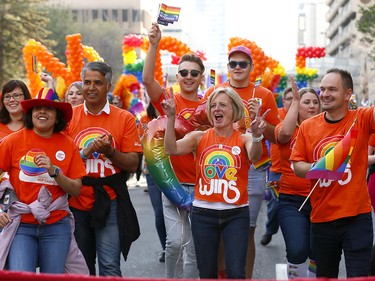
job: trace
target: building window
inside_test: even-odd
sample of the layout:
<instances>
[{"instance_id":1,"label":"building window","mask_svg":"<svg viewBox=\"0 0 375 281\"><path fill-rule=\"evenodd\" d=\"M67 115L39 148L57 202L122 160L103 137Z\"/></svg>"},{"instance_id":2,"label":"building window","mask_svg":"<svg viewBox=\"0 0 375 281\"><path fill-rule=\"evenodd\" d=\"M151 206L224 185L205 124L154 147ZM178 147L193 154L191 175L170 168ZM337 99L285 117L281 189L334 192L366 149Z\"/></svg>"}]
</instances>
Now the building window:
<instances>
[{"instance_id":1,"label":"building window","mask_svg":"<svg viewBox=\"0 0 375 281\"><path fill-rule=\"evenodd\" d=\"M92 18L93 20L97 20L98 18L98 10L94 9L96 10L92 10Z\"/></svg>"},{"instance_id":2,"label":"building window","mask_svg":"<svg viewBox=\"0 0 375 281\"><path fill-rule=\"evenodd\" d=\"M105 22L109 21L108 12L108 10L104 9L102 11L102 20Z\"/></svg>"},{"instance_id":3,"label":"building window","mask_svg":"<svg viewBox=\"0 0 375 281\"><path fill-rule=\"evenodd\" d=\"M135 22L140 22L141 20L140 14L140 10L132 10L132 21Z\"/></svg>"},{"instance_id":4,"label":"building window","mask_svg":"<svg viewBox=\"0 0 375 281\"><path fill-rule=\"evenodd\" d=\"M123 9L122 12L122 21L124 22L128 22L128 10L127 9Z\"/></svg>"},{"instance_id":5,"label":"building window","mask_svg":"<svg viewBox=\"0 0 375 281\"><path fill-rule=\"evenodd\" d=\"M77 22L78 20L78 10L72 10L72 18L74 22Z\"/></svg>"},{"instance_id":6,"label":"building window","mask_svg":"<svg viewBox=\"0 0 375 281\"><path fill-rule=\"evenodd\" d=\"M118 20L118 11L116 10L112 10L112 20L117 22Z\"/></svg>"}]
</instances>

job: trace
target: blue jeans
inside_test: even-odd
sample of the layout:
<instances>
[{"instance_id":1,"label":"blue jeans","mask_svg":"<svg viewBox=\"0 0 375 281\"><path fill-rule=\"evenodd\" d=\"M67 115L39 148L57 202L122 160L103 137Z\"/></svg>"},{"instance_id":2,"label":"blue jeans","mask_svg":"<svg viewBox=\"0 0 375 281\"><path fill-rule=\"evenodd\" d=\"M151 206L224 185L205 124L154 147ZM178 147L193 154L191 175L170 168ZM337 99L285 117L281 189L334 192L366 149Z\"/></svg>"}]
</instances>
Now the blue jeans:
<instances>
[{"instance_id":1,"label":"blue jeans","mask_svg":"<svg viewBox=\"0 0 375 281\"><path fill-rule=\"evenodd\" d=\"M278 209L278 199L274 197L277 195L273 196L270 196L270 197L267 203L267 215L266 230L266 234L268 235L272 235L276 234L279 228ZM270 171L268 181L271 182L278 182L280 181L281 173L277 173L273 172ZM274 191L269 191L272 192Z\"/></svg>"},{"instance_id":2,"label":"blue jeans","mask_svg":"<svg viewBox=\"0 0 375 281\"><path fill-rule=\"evenodd\" d=\"M8 261L8 269L14 271L21 271L36 272L36 268L40 266L40 272L45 273L63 274L71 239L71 228L69 216L67 216L57 222L52 224L43 224L39 225L24 223L20 224L10 248L7 263Z\"/></svg>"},{"instance_id":3,"label":"blue jeans","mask_svg":"<svg viewBox=\"0 0 375 281\"><path fill-rule=\"evenodd\" d=\"M371 213L366 213L352 217L348 217L324 223L312 223L312 246L314 250L315 258L317 269L316 273L317 277L337 278L339 273L339 263L341 258L342 250L344 253L347 277L357 277L368 276L370 271L370 265L373 240L373 229Z\"/></svg>"},{"instance_id":4,"label":"blue jeans","mask_svg":"<svg viewBox=\"0 0 375 281\"><path fill-rule=\"evenodd\" d=\"M120 266L121 251L117 218L117 201L113 200L111 203L111 208L104 227L99 229L91 228L91 215L90 211L83 211L71 208L75 218L75 237L78 245L81 251L84 256L90 272L90 275L96 275L95 263L96 259L96 251L98 256L99 272L99 276L122 276Z\"/></svg>"},{"instance_id":5,"label":"blue jeans","mask_svg":"<svg viewBox=\"0 0 375 281\"><path fill-rule=\"evenodd\" d=\"M311 225L310 220L311 206L309 200L299 212L298 210L306 197L279 193L279 200L278 213L280 226L284 239L286 247L286 256L289 263L298 264L304 263L307 258L314 259L313 256L310 245L310 227Z\"/></svg>"},{"instance_id":6,"label":"blue jeans","mask_svg":"<svg viewBox=\"0 0 375 281\"><path fill-rule=\"evenodd\" d=\"M162 197L162 193L158 187L156 185L151 175L149 174L145 174L148 187L148 192L154 212L155 216L155 222L156 228L161 245L163 250L165 250L166 238L166 232L164 219L163 208Z\"/></svg>"},{"instance_id":7,"label":"blue jeans","mask_svg":"<svg viewBox=\"0 0 375 281\"><path fill-rule=\"evenodd\" d=\"M267 171L258 171L251 165L249 170L248 177L248 188L250 220L250 227L256 227L257 220L260 210L266 186L266 179Z\"/></svg>"},{"instance_id":8,"label":"blue jeans","mask_svg":"<svg viewBox=\"0 0 375 281\"><path fill-rule=\"evenodd\" d=\"M218 251L221 237L222 238L224 247L225 267L228 278L233 279L245 279L245 270L249 230L249 215L248 206L239 208L226 210L216 210L197 207L193 207L192 214L192 231L196 252L199 274L201 279L218 279Z\"/></svg>"}]
</instances>

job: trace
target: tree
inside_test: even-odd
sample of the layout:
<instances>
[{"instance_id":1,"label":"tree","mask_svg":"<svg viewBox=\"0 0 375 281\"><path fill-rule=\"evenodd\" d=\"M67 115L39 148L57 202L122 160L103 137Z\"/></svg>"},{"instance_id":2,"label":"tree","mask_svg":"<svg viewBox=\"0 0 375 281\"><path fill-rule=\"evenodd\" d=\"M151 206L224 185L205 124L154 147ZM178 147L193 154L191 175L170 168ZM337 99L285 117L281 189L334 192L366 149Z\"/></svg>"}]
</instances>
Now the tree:
<instances>
[{"instance_id":1,"label":"tree","mask_svg":"<svg viewBox=\"0 0 375 281\"><path fill-rule=\"evenodd\" d=\"M361 39L362 42L371 47L375 39L375 5L373 5L367 8L363 7L359 7L359 12L361 15L360 19L356 22L356 26L358 31L362 33L363 37ZM373 60L375 60L375 47L370 48L370 54Z\"/></svg>"},{"instance_id":2,"label":"tree","mask_svg":"<svg viewBox=\"0 0 375 281\"><path fill-rule=\"evenodd\" d=\"M0 83L1 85L9 79L21 79L25 77L25 71L22 51L23 47L31 37L32 38L38 41L43 41L49 33L45 28L48 21L46 16L46 12L38 8L38 4L44 3L46 0L0 0L0 20L1 24L0 35ZM44 41L43 43L48 45L52 42Z\"/></svg>"}]
</instances>

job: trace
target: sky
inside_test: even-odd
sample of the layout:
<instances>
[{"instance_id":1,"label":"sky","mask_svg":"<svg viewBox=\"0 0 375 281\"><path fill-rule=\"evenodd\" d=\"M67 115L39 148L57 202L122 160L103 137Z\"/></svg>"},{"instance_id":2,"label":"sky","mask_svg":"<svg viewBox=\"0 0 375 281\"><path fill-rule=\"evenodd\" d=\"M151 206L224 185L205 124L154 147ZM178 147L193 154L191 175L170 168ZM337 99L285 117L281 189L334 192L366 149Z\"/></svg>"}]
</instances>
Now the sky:
<instances>
[{"instance_id":1,"label":"sky","mask_svg":"<svg viewBox=\"0 0 375 281\"><path fill-rule=\"evenodd\" d=\"M267 55L280 62L286 70L293 68L295 64L295 56L297 48L298 10L298 3L302 0L289 0L285 1L279 0L227 0L227 19L225 24L229 37L238 37L254 41ZM153 22L156 17L158 4L161 3L172 6L181 7L181 12L180 17L183 22L193 26L195 41L194 48L204 52L205 46L210 43L210 32L204 29L204 24L210 18L199 18L187 0L165 0L161 2L153 0L143 0L153 15ZM216 0L198 0L207 2L212 5L215 5Z\"/></svg>"}]
</instances>

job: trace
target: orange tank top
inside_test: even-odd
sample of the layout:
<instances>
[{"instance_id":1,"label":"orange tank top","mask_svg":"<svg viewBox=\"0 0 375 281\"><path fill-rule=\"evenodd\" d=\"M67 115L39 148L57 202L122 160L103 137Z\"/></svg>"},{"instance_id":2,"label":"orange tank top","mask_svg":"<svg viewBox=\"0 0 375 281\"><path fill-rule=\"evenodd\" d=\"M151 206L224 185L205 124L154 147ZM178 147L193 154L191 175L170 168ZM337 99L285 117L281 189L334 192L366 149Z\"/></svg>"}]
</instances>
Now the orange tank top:
<instances>
[{"instance_id":1,"label":"orange tank top","mask_svg":"<svg viewBox=\"0 0 375 281\"><path fill-rule=\"evenodd\" d=\"M232 135L228 138L217 137L213 128L206 131L197 147L196 154L196 170L195 199L211 202L220 202L228 204L241 205L248 203L248 194L247 190L249 163L246 150L241 136L242 132L234 131Z\"/></svg>"}]
</instances>

